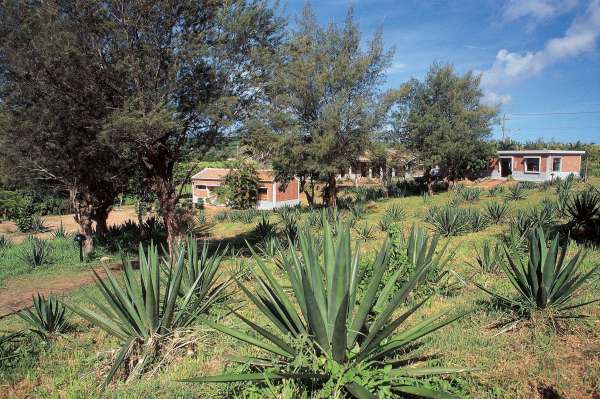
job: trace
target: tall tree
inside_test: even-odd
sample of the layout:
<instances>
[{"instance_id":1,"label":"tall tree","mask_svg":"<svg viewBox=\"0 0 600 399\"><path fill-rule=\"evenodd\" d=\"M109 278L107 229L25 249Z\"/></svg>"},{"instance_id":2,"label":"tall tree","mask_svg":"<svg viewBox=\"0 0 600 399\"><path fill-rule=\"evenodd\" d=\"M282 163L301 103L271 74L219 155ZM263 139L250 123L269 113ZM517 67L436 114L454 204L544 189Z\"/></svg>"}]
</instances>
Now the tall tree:
<instances>
[{"instance_id":1,"label":"tall tree","mask_svg":"<svg viewBox=\"0 0 600 399\"><path fill-rule=\"evenodd\" d=\"M264 92L262 88L269 79L274 60L273 55L281 37L282 20L276 16L265 0L232 0L226 1L204 0L133 0L127 2L107 0L107 6L113 18L113 35L109 45L117 48L116 52L123 54L119 68L121 75L126 81L126 101L123 106L115 110L104 127L106 143L112 144L121 152L132 152L143 170L145 182L154 190L160 202L160 212L169 233L169 246L172 247L177 229L176 208L182 192L174 178L174 166L181 159L184 147L192 139L206 148L210 147L221 134L233 132L247 116Z\"/></svg>"},{"instance_id":2,"label":"tall tree","mask_svg":"<svg viewBox=\"0 0 600 399\"><path fill-rule=\"evenodd\" d=\"M311 184L318 180L324 183L323 202L335 207L337 198L336 175L347 168L367 148L371 133L382 123L383 108L378 89L391 58L391 53L384 51L380 31L363 48L359 28L353 20L352 9L348 13L345 23L340 27L332 23L321 27L316 21L312 10L307 6L298 21L296 29L282 49L283 54L281 67L276 70L268 90L271 100L264 114L258 114L257 118L270 128L274 139L269 141L263 137L257 141L269 144L272 148L273 164L280 180L287 180L295 175L299 177L310 202L313 198L305 183Z\"/></svg>"},{"instance_id":3,"label":"tall tree","mask_svg":"<svg viewBox=\"0 0 600 399\"><path fill-rule=\"evenodd\" d=\"M93 251L92 221L96 222L98 232L104 233L109 210L127 180L127 171L132 166L126 156L121 156L99 138L106 118L115 107L120 107L123 101L120 93L124 90L109 43L110 29L107 11L99 3L83 1L53 0L38 2L16 0L3 2L0 12L0 85L1 111L0 128L0 162L5 180L40 179L51 181L68 191L75 211L75 218L86 238L86 253Z\"/></svg>"},{"instance_id":4,"label":"tall tree","mask_svg":"<svg viewBox=\"0 0 600 399\"><path fill-rule=\"evenodd\" d=\"M477 172L487 167L493 153L493 145L488 141L497 113L497 109L482 104L483 93L480 87L480 76L468 72L462 76L457 74L452 65L442 65L437 63L432 65L424 81L412 80L401 89L402 98L395 114L393 124L409 149L417 152L420 163L425 167L429 193L433 194L432 185L433 180L430 172L433 167L439 166L442 176L451 181Z\"/></svg>"}]
</instances>

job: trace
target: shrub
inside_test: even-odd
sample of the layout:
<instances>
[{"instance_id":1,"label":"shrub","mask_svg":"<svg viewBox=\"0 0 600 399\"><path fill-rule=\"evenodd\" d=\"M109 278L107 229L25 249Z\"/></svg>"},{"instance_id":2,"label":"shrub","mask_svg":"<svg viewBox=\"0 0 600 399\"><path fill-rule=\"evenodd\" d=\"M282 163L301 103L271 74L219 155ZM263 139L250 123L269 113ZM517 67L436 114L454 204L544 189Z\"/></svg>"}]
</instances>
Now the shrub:
<instances>
[{"instance_id":1,"label":"shrub","mask_svg":"<svg viewBox=\"0 0 600 399\"><path fill-rule=\"evenodd\" d=\"M244 161L236 161L232 166L231 170L225 177L222 183L216 191L217 195L227 205L234 209L247 209L255 206L258 199L258 192L260 183L256 168L252 162Z\"/></svg>"},{"instance_id":2,"label":"shrub","mask_svg":"<svg viewBox=\"0 0 600 399\"><path fill-rule=\"evenodd\" d=\"M31 215L20 215L15 218L15 223L17 227L17 229L21 232L29 232L32 230L33 222L33 216Z\"/></svg>"},{"instance_id":3,"label":"shrub","mask_svg":"<svg viewBox=\"0 0 600 399\"><path fill-rule=\"evenodd\" d=\"M265 239L275 236L276 233L274 225L270 221L265 215L262 215L261 219L256 225L252 233L257 237Z\"/></svg>"},{"instance_id":4,"label":"shrub","mask_svg":"<svg viewBox=\"0 0 600 399\"><path fill-rule=\"evenodd\" d=\"M444 236L451 236L463 234L469 231L470 229L471 222L466 212L460 208L446 205L441 207L431 207L428 212L425 218L425 222L429 223L434 231Z\"/></svg>"},{"instance_id":5,"label":"shrub","mask_svg":"<svg viewBox=\"0 0 600 399\"><path fill-rule=\"evenodd\" d=\"M385 210L385 216L389 218L391 221L398 222L403 221L406 217L406 213L405 209L398 205L394 205Z\"/></svg>"},{"instance_id":6,"label":"shrub","mask_svg":"<svg viewBox=\"0 0 600 399\"><path fill-rule=\"evenodd\" d=\"M514 201L526 199L527 197L526 190L519 184L515 184L509 187L506 195L506 199Z\"/></svg>"},{"instance_id":7,"label":"shrub","mask_svg":"<svg viewBox=\"0 0 600 399\"><path fill-rule=\"evenodd\" d=\"M67 328L66 308L53 295L43 296L38 294L32 298L33 302L33 307L17 313L17 315L31 326L31 330L41 336L46 338L55 334L64 332Z\"/></svg>"},{"instance_id":8,"label":"shrub","mask_svg":"<svg viewBox=\"0 0 600 399\"><path fill-rule=\"evenodd\" d=\"M594 218L600 216L600 195L596 189L590 187L590 189L577 193L567 202L566 209L567 214L576 226L583 226L591 223Z\"/></svg>"},{"instance_id":9,"label":"shrub","mask_svg":"<svg viewBox=\"0 0 600 399\"><path fill-rule=\"evenodd\" d=\"M64 228L62 221L61 219L60 224L52 233L52 238L55 239L65 239L70 236L69 235Z\"/></svg>"},{"instance_id":10,"label":"shrub","mask_svg":"<svg viewBox=\"0 0 600 399\"><path fill-rule=\"evenodd\" d=\"M102 294L102 299L89 298L97 310L90 310L78 304L66 303L70 309L84 319L102 329L119 340L121 345L104 384L108 384L121 366L127 365L126 373L130 378L144 373L155 360L160 357L161 350L173 334L195 321L200 313L208 311L212 302L212 297L199 298L197 288L201 282L198 278L188 287L184 289L184 276L186 272L186 251L182 248L177 249L175 258L166 257L162 267L158 252L158 248L151 243L145 252L143 245L139 245L139 272L135 272L129 259L123 259L124 270L120 281L103 265L107 278L103 279L92 269L96 281L96 285ZM205 290L212 293L217 286L214 278ZM208 305L203 303L208 300Z\"/></svg>"},{"instance_id":11,"label":"shrub","mask_svg":"<svg viewBox=\"0 0 600 399\"><path fill-rule=\"evenodd\" d=\"M502 195L500 194L504 193L504 186L502 186L496 185L498 186L491 187L488 191L488 196L491 197L495 197L498 195Z\"/></svg>"},{"instance_id":12,"label":"shrub","mask_svg":"<svg viewBox=\"0 0 600 399\"><path fill-rule=\"evenodd\" d=\"M516 299L507 298L479 285L479 287L497 299L507 304L524 310L529 314L534 310L543 310L548 309L558 314L584 306L598 300L573 303L574 295L580 286L592 276L594 269L586 273L579 270L585 255L580 249L570 260L565 261L568 242L560 246L558 234L548 243L542 228L537 228L529 235L529 253L525 262L521 257L511 255L507 249L507 264L501 263L502 270L509 280L517 295Z\"/></svg>"},{"instance_id":13,"label":"shrub","mask_svg":"<svg viewBox=\"0 0 600 399\"><path fill-rule=\"evenodd\" d=\"M29 266L34 268L50 263L51 248L46 241L33 236L29 236L18 257Z\"/></svg>"},{"instance_id":14,"label":"shrub","mask_svg":"<svg viewBox=\"0 0 600 399\"><path fill-rule=\"evenodd\" d=\"M476 261L478 265L481 270L487 273L493 273L497 272L503 259L501 248L496 244L493 248L489 241L485 241L482 247L481 252L476 248L474 248L476 253Z\"/></svg>"},{"instance_id":15,"label":"shrub","mask_svg":"<svg viewBox=\"0 0 600 399\"><path fill-rule=\"evenodd\" d=\"M504 202L499 202L493 201L495 202L490 202L486 204L486 212L487 216L492 223L498 224L507 216L510 210L508 203Z\"/></svg>"},{"instance_id":16,"label":"shrub","mask_svg":"<svg viewBox=\"0 0 600 399\"><path fill-rule=\"evenodd\" d=\"M240 288L264 316L263 320L270 325L259 325L236 312L237 317L259 337L219 324L208 322L216 330L268 352L267 356L249 359L253 372L242 374L229 374L194 378L186 381L199 383L249 381L276 381L287 379L303 382L309 387L311 382L330 386L335 397L350 396L358 398L378 397L391 390L398 394L423 395L431 396L437 394L419 385L419 379L432 374L457 372L462 370L411 367L422 355L418 350L422 338L456 320L460 315L440 321L440 316L429 318L408 327L403 325L427 300L421 302L397 315L396 311L427 272L428 265L422 266L399 291L382 299L380 284L389 262L389 244L385 243L376 258L372 274L364 284L367 288L361 296L358 290L363 277L359 270L360 256L352 253L349 228L342 228L334 238L327 223L323 232L324 257L320 257L317 244L309 231L300 233L300 254L292 249L282 264L292 290L285 289L262 260L254 257L260 271L253 271L256 279L263 282L258 288L261 293L253 293L244 284L238 284ZM375 315L373 309L378 300L385 304L383 311ZM388 361L397 353L402 353L402 362Z\"/></svg>"}]
</instances>

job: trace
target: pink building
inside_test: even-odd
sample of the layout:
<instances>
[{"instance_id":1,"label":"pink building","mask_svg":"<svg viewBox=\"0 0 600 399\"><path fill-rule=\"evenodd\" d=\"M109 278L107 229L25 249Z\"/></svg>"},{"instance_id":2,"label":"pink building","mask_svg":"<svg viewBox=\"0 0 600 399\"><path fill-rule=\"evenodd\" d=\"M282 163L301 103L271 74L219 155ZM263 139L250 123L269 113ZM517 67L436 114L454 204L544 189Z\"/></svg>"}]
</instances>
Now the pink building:
<instances>
[{"instance_id":1,"label":"pink building","mask_svg":"<svg viewBox=\"0 0 600 399\"><path fill-rule=\"evenodd\" d=\"M514 179L520 181L544 181L559 177L564 178L572 174L576 177L580 177L582 166L582 158L586 151L541 150L509 150L507 151L498 151L498 157L492 160L492 178L506 178L510 176Z\"/></svg>"}]
</instances>

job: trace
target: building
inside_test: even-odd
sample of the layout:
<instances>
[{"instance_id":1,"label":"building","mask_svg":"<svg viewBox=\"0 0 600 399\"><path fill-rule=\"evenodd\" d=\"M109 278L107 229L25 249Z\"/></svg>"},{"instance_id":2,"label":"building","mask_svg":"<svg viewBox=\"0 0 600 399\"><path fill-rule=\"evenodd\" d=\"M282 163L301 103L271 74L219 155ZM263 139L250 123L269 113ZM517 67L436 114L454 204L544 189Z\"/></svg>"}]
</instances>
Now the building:
<instances>
[{"instance_id":1,"label":"building","mask_svg":"<svg viewBox=\"0 0 600 399\"><path fill-rule=\"evenodd\" d=\"M275 181L275 173L271 170L258 170L259 186L257 209L270 209L288 206L294 206L300 204L299 183L296 178L292 179L282 192L283 185ZM206 168L191 177L192 187L192 200L194 204L200 201L208 205L224 206L219 202L214 190L221 185L225 177L230 171L230 169L218 168Z\"/></svg>"},{"instance_id":2,"label":"building","mask_svg":"<svg viewBox=\"0 0 600 399\"><path fill-rule=\"evenodd\" d=\"M388 178L394 178L399 174L403 177L415 177L416 157L409 153L400 153L396 150L392 149L387 149L384 157L372 159L370 152L367 152L357 158L348 169L340 172L336 177L342 180L349 179L355 184L359 185L366 182L380 183L384 176Z\"/></svg>"},{"instance_id":3,"label":"building","mask_svg":"<svg viewBox=\"0 0 600 399\"><path fill-rule=\"evenodd\" d=\"M505 151L498 151L498 156L492 161L491 166L492 169L491 178L508 178L510 175L514 180L521 181L542 181L551 180L558 177L564 178L572 174L576 177L580 177L582 165L582 158L586 151L541 150L509 150Z\"/></svg>"}]
</instances>

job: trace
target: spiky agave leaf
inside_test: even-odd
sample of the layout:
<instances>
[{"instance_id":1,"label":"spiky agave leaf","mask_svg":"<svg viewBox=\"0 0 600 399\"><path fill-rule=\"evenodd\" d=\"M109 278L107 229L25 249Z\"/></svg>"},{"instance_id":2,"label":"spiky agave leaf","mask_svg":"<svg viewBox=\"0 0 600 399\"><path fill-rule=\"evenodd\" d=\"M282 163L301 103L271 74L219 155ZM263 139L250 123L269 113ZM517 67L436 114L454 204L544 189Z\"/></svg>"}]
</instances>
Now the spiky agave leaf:
<instances>
[{"instance_id":1,"label":"spiky agave leaf","mask_svg":"<svg viewBox=\"0 0 600 399\"><path fill-rule=\"evenodd\" d=\"M390 244L386 241L378 253L373 266L374 272L366 283L364 293L359 296L358 288L364 275L360 271L359 248L352 250L349 227L339 227L335 237L331 232L328 221L324 220L322 251L310 231L303 231L299 236L299 253L292 248L282 265L292 290L285 290L263 259L253 254L258 270L253 271L259 288L255 293L240 282L239 287L269 322L270 327L261 326L238 314L238 318L254 333L247 333L211 322L214 328L235 338L262 349L271 355L271 367L279 370L292 363L298 354L292 342L297 339L308 339L317 355L324 357L346 367L354 367L367 364L371 367L385 367L388 356L402 350L406 351L407 363L411 364L416 359L416 355L411 355L411 349L419 339L454 321L460 316L448 317L444 314L429 318L409 328L400 329L404 322L425 303L427 299L405 310L398 315L396 313L412 290L423 278L435 259L429 245L415 255L418 265L410 279L400 290L381 295L380 284L389 262ZM307 370L291 374L264 372L203 377L187 380L187 382L225 382L287 378L296 379L328 379L332 377L325 368L316 372ZM346 392L358 398L372 397L374 393L356 383L345 385ZM384 303L381 312L376 313L372 310L378 302ZM429 369L414 368L415 372L420 369L423 375L429 374ZM262 358L253 364L264 366L266 359ZM403 389L403 385L399 381L396 388Z\"/></svg>"}]
</instances>

